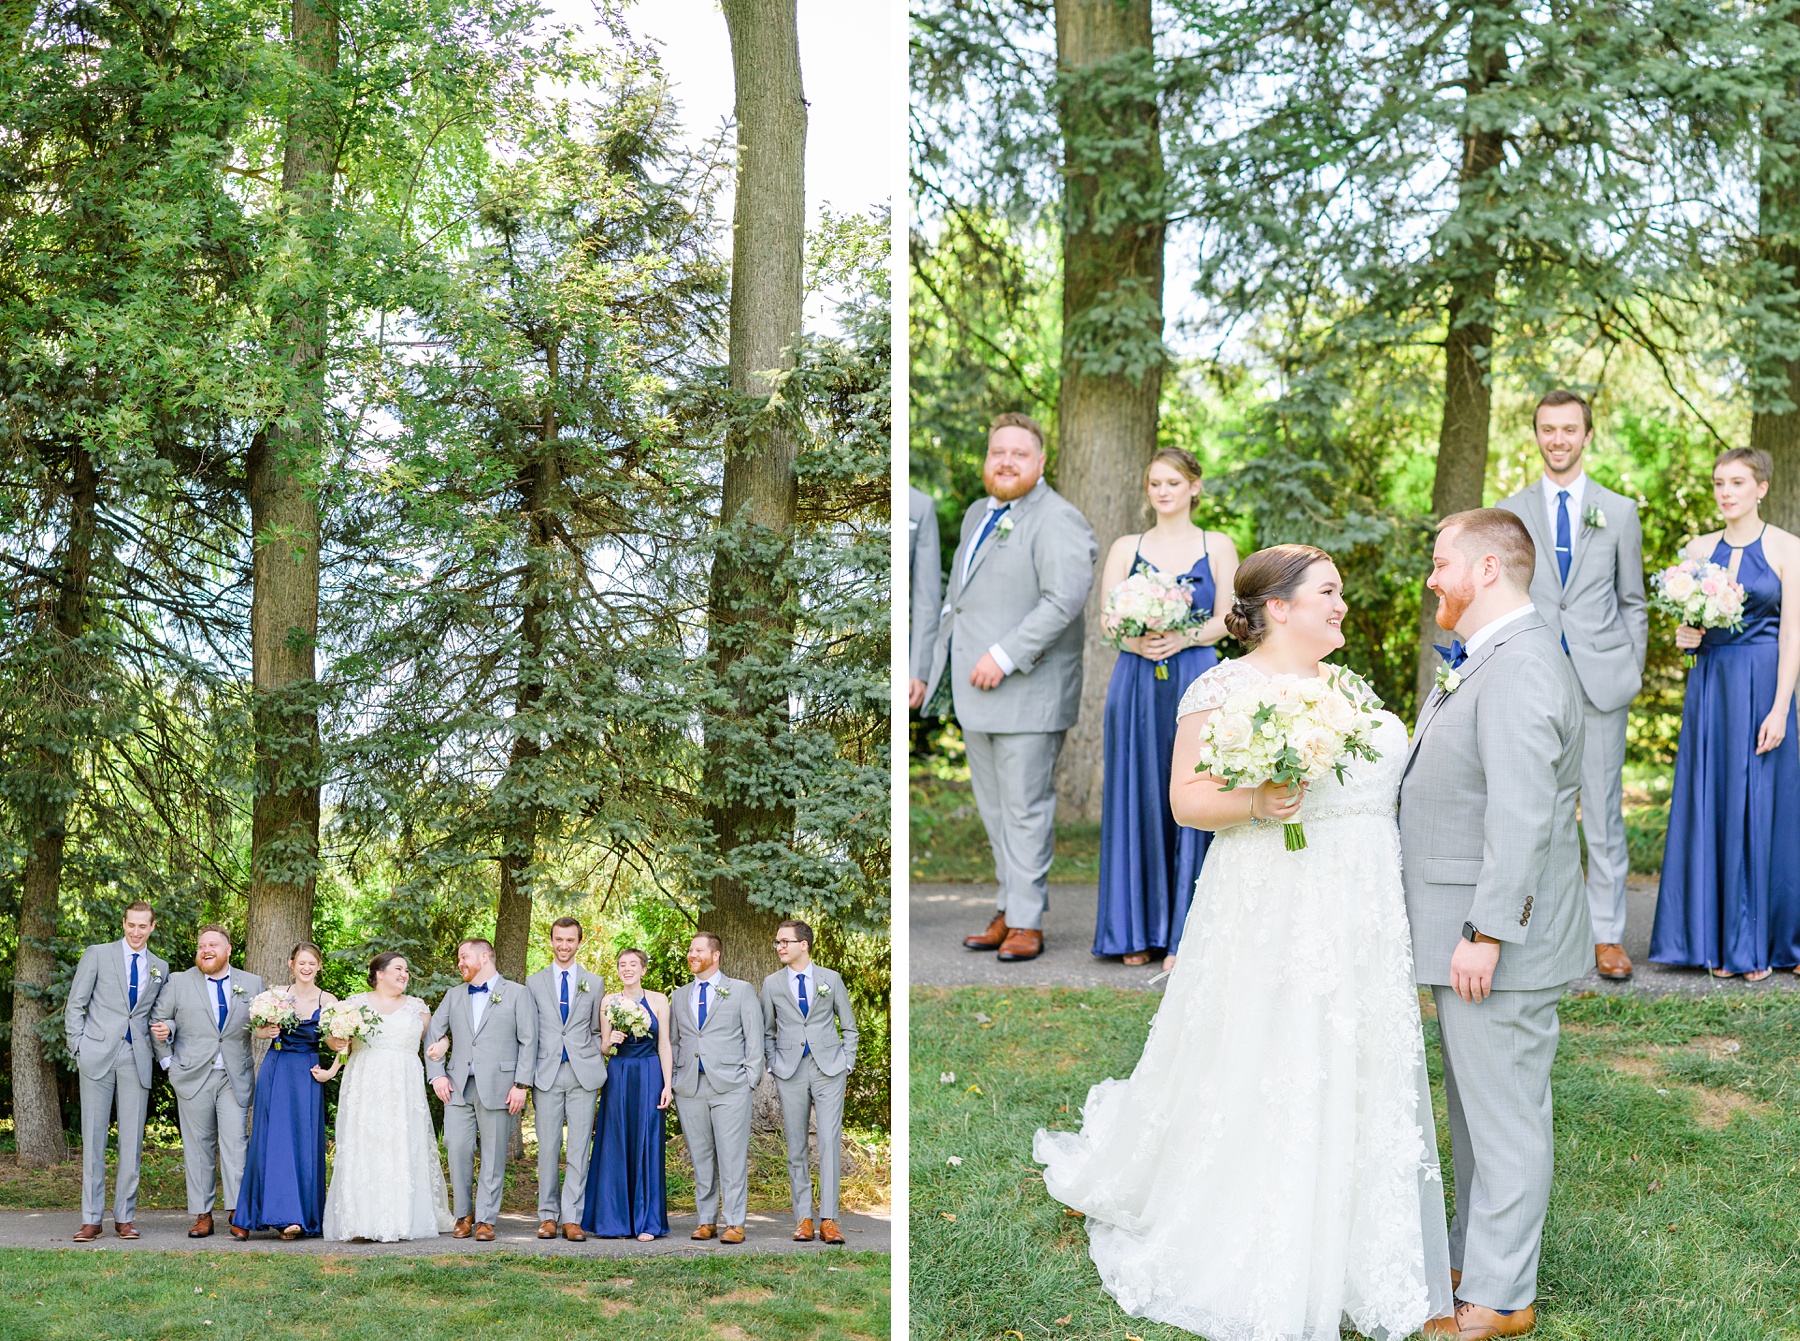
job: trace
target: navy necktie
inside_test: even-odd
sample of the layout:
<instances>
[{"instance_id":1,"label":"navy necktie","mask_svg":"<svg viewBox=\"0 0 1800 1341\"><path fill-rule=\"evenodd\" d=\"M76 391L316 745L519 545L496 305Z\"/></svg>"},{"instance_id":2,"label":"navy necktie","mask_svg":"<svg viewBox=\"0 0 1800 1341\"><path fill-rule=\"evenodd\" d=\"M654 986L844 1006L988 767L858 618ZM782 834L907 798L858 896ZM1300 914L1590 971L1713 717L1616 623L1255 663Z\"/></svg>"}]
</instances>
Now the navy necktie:
<instances>
[{"instance_id":1,"label":"navy necktie","mask_svg":"<svg viewBox=\"0 0 1800 1341\"><path fill-rule=\"evenodd\" d=\"M139 972L138 953L134 951L131 955L130 960L129 995L129 1007L128 1014L135 1011L139 995ZM132 1041L132 1033L128 1023L126 1039L128 1043Z\"/></svg>"},{"instance_id":2,"label":"navy necktie","mask_svg":"<svg viewBox=\"0 0 1800 1341\"><path fill-rule=\"evenodd\" d=\"M224 979L213 979L217 995L218 1029L222 1033L224 1029L228 1011L228 1006L225 993Z\"/></svg>"},{"instance_id":3,"label":"navy necktie","mask_svg":"<svg viewBox=\"0 0 1800 1341\"><path fill-rule=\"evenodd\" d=\"M569 1014L568 979L568 971L564 971L559 974L561 980L560 997L560 1010L562 1022L566 1025ZM568 1056L566 1046L562 1051L561 1062L568 1062Z\"/></svg>"},{"instance_id":4,"label":"navy necktie","mask_svg":"<svg viewBox=\"0 0 1800 1341\"><path fill-rule=\"evenodd\" d=\"M1565 585L1571 567L1572 552L1571 526L1568 511L1569 491L1563 490L1558 493L1558 505L1556 523L1556 551L1560 582Z\"/></svg>"},{"instance_id":5,"label":"navy necktie","mask_svg":"<svg viewBox=\"0 0 1800 1341\"><path fill-rule=\"evenodd\" d=\"M1002 516L1009 510L1010 504L990 509L983 527L970 551L970 564L983 545L996 529ZM965 565L965 575L969 569Z\"/></svg>"},{"instance_id":6,"label":"navy necktie","mask_svg":"<svg viewBox=\"0 0 1800 1341\"><path fill-rule=\"evenodd\" d=\"M699 985L700 990L697 1017L699 1027L703 1028L707 1018L708 1009L707 992L708 982L702 981Z\"/></svg>"},{"instance_id":7,"label":"navy necktie","mask_svg":"<svg viewBox=\"0 0 1800 1341\"><path fill-rule=\"evenodd\" d=\"M797 974L798 998L798 1003L804 1019L809 1016L809 1004L806 987L806 979L804 973ZM810 1054L810 1044L806 1043L803 1047L803 1057Z\"/></svg>"}]
</instances>

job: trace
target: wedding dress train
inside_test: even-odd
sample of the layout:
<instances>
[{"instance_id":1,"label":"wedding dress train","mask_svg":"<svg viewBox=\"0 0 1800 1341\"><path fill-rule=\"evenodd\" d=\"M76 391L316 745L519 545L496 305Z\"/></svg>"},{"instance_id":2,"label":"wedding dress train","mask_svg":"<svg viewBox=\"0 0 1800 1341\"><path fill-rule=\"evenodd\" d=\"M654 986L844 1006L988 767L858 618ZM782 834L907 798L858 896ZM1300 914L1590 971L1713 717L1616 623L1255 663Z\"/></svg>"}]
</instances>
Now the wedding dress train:
<instances>
[{"instance_id":1,"label":"wedding dress train","mask_svg":"<svg viewBox=\"0 0 1800 1341\"><path fill-rule=\"evenodd\" d=\"M1085 1213L1091 1253L1105 1287L1126 1311L1222 1341L1335 1341L1344 1322L1371 1336L1401 1338L1452 1309L1444 1204L1401 881L1395 805L1409 743L1401 721L1381 711L1373 740L1381 756L1311 786L1302 813L1308 846L1288 853L1280 825L1234 827L1215 835L1198 880L1178 960L1134 1073L1090 1088L1080 1132L1039 1130L1033 1147L1052 1197ZM1242 662L1226 662L1197 679L1182 701L1181 713L1207 710L1262 673Z\"/></svg>"}]
</instances>

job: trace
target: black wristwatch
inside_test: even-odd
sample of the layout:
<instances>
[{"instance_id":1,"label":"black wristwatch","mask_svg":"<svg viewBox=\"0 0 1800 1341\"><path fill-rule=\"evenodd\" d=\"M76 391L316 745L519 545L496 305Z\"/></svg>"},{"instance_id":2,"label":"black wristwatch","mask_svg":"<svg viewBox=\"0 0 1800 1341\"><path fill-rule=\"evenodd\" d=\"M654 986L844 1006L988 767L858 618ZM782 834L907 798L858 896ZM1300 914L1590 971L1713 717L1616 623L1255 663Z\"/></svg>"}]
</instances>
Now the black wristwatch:
<instances>
[{"instance_id":1,"label":"black wristwatch","mask_svg":"<svg viewBox=\"0 0 1800 1341\"><path fill-rule=\"evenodd\" d=\"M1462 939L1472 943L1476 942L1480 934L1471 921L1465 921L1462 931Z\"/></svg>"}]
</instances>

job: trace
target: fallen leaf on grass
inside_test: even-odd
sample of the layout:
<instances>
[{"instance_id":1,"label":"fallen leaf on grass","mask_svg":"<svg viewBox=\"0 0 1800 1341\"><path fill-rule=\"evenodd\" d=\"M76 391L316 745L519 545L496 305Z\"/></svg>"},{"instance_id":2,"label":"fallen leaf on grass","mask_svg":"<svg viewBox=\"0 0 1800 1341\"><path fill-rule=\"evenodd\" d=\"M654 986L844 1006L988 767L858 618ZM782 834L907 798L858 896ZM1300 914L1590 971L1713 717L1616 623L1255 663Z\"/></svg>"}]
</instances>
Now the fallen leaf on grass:
<instances>
[{"instance_id":1,"label":"fallen leaf on grass","mask_svg":"<svg viewBox=\"0 0 1800 1341\"><path fill-rule=\"evenodd\" d=\"M983 1092L978 1085L973 1085L973 1084L967 1087L966 1093L973 1093L979 1095L983 1094Z\"/></svg>"},{"instance_id":2,"label":"fallen leaf on grass","mask_svg":"<svg viewBox=\"0 0 1800 1341\"><path fill-rule=\"evenodd\" d=\"M974 1018L979 1025L986 1025L991 1023L991 1017L984 1012L977 1012Z\"/></svg>"},{"instance_id":3,"label":"fallen leaf on grass","mask_svg":"<svg viewBox=\"0 0 1800 1341\"><path fill-rule=\"evenodd\" d=\"M951 1072L944 1072L940 1073L940 1084L950 1084L955 1082L955 1072Z\"/></svg>"},{"instance_id":4,"label":"fallen leaf on grass","mask_svg":"<svg viewBox=\"0 0 1800 1341\"><path fill-rule=\"evenodd\" d=\"M1086 1003L1078 1003L1080 1009L1085 1010L1092 1010L1092 1007Z\"/></svg>"},{"instance_id":5,"label":"fallen leaf on grass","mask_svg":"<svg viewBox=\"0 0 1800 1341\"><path fill-rule=\"evenodd\" d=\"M1646 1189L1647 1194L1654 1194L1660 1191L1662 1186L1659 1180L1653 1180Z\"/></svg>"},{"instance_id":6,"label":"fallen leaf on grass","mask_svg":"<svg viewBox=\"0 0 1800 1341\"><path fill-rule=\"evenodd\" d=\"M940 1213L941 1218L950 1222L954 1222L957 1218L955 1214L951 1213Z\"/></svg>"},{"instance_id":7,"label":"fallen leaf on grass","mask_svg":"<svg viewBox=\"0 0 1800 1341\"><path fill-rule=\"evenodd\" d=\"M1054 1325L1059 1326L1068 1326L1072 1321L1072 1313L1054 1320Z\"/></svg>"},{"instance_id":8,"label":"fallen leaf on grass","mask_svg":"<svg viewBox=\"0 0 1800 1341\"><path fill-rule=\"evenodd\" d=\"M1020 1338L1020 1341L1025 1341L1023 1333L1013 1329L1009 1329L1002 1335Z\"/></svg>"},{"instance_id":9,"label":"fallen leaf on grass","mask_svg":"<svg viewBox=\"0 0 1800 1341\"><path fill-rule=\"evenodd\" d=\"M949 1156L946 1162L948 1166L959 1166L963 1161L961 1157L953 1156Z\"/></svg>"},{"instance_id":10,"label":"fallen leaf on grass","mask_svg":"<svg viewBox=\"0 0 1800 1341\"><path fill-rule=\"evenodd\" d=\"M1085 1213L1075 1209L1065 1209L1064 1214L1067 1217L1085 1218Z\"/></svg>"}]
</instances>

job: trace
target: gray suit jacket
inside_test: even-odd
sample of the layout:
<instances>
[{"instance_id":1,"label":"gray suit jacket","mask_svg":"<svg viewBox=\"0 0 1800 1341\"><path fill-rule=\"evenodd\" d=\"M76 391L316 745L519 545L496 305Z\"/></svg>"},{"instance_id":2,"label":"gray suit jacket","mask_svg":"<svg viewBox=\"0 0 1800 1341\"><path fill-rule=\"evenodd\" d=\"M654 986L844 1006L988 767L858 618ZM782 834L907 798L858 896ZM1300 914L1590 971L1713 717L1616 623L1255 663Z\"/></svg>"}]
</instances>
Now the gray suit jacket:
<instances>
[{"instance_id":1,"label":"gray suit jacket","mask_svg":"<svg viewBox=\"0 0 1800 1341\"><path fill-rule=\"evenodd\" d=\"M1572 560L1566 587L1558 577L1553 515L1546 507L1541 478L1498 505L1523 519L1536 546L1536 565L1530 595L1554 636L1567 641L1568 655L1583 691L1598 710L1611 711L1628 706L1641 687L1647 646L1648 615L1642 552L1642 534L1636 501L1603 487L1589 475L1585 484L1582 511L1595 506L1607 523L1602 529L1583 525L1579 516L1571 517Z\"/></svg>"},{"instance_id":2,"label":"gray suit jacket","mask_svg":"<svg viewBox=\"0 0 1800 1341\"><path fill-rule=\"evenodd\" d=\"M910 585L909 678L923 680L929 672L938 632L942 585L939 534L935 502L927 493L909 485L909 581Z\"/></svg>"},{"instance_id":3,"label":"gray suit jacket","mask_svg":"<svg viewBox=\"0 0 1800 1341\"><path fill-rule=\"evenodd\" d=\"M489 981L489 1000L483 1011L479 1031L475 1027L466 984L459 984L446 992L427 1028L423 1045L428 1049L448 1032L452 1042L450 1053L443 1061L426 1058L427 1080L447 1075L452 1084L451 1104L464 1104L463 1092L469 1075L474 1074L479 1105L489 1109L505 1108L511 1085L531 1086L537 1062L538 1009L526 987L497 975Z\"/></svg>"},{"instance_id":4,"label":"gray suit jacket","mask_svg":"<svg viewBox=\"0 0 1800 1341\"><path fill-rule=\"evenodd\" d=\"M1010 505L1011 529L1004 537L997 532L976 553L965 583L962 571L966 552L983 529L988 511L985 498L965 514L928 681L927 703L944 675L949 673L957 720L966 729L997 733L1065 731L1073 726L1078 715L1082 680L1083 610L1093 579L1098 546L1091 527L1076 509L1041 480L1027 495ZM977 690L968 681L976 662L997 643L1017 668L992 691Z\"/></svg>"},{"instance_id":5,"label":"gray suit jacket","mask_svg":"<svg viewBox=\"0 0 1800 1341\"><path fill-rule=\"evenodd\" d=\"M701 1062L715 1085L729 1089L754 1087L765 1069L762 1014L753 984L721 975L715 980L718 990L709 993L707 1020L702 1030L698 1020L698 983L690 983L673 992L670 1005L670 1028L673 1053L673 1092L689 1098L699 1095Z\"/></svg>"},{"instance_id":6,"label":"gray suit jacket","mask_svg":"<svg viewBox=\"0 0 1800 1341\"><path fill-rule=\"evenodd\" d=\"M153 1040L149 1030L152 1009L161 990L169 978L169 965L144 947L136 1009L131 1009L123 939L86 947L77 967L65 1006L66 1043L82 1074L99 1080L115 1067L121 1048L130 1047L142 1085L149 1087L153 1072ZM127 1032L131 1033L131 1044L124 1043Z\"/></svg>"},{"instance_id":7,"label":"gray suit jacket","mask_svg":"<svg viewBox=\"0 0 1800 1341\"><path fill-rule=\"evenodd\" d=\"M1448 986L1451 957L1466 921L1503 942L1493 981L1494 990L1548 988L1568 983L1592 965L1593 939L1579 856L1576 815L1585 724L1579 686L1556 637L1534 611L1505 628L1463 663L1461 685L1449 695L1435 689L1421 712L1401 786L1399 817L1404 891L1412 934L1416 982Z\"/></svg>"},{"instance_id":8,"label":"gray suit jacket","mask_svg":"<svg viewBox=\"0 0 1800 1341\"><path fill-rule=\"evenodd\" d=\"M576 1080L586 1089L597 1089L604 1084L607 1068L602 1039L601 1001L606 991L603 979L576 964L572 974L570 1012L566 1023L562 1020L556 970L553 964L530 976L526 984L537 1007L536 1060L532 1082L538 1089L553 1086L565 1049Z\"/></svg>"},{"instance_id":9,"label":"gray suit jacket","mask_svg":"<svg viewBox=\"0 0 1800 1341\"><path fill-rule=\"evenodd\" d=\"M853 1070L858 1035L849 997L839 974L816 963L808 966L809 1012L802 1016L785 967L765 977L761 993L765 1054L768 1069L781 1081L793 1077L808 1045L821 1072L830 1076Z\"/></svg>"},{"instance_id":10,"label":"gray suit jacket","mask_svg":"<svg viewBox=\"0 0 1800 1341\"><path fill-rule=\"evenodd\" d=\"M171 976L159 992L151 1016L153 1022L168 1022L174 1031L169 1041L153 1043L157 1059L172 1058L167 1074L179 1098L194 1098L208 1079L215 1057L222 1053L228 1078L238 1103L248 1109L254 1094L254 1070L249 1019L249 1003L266 988L262 978L235 967L231 967L227 1017L222 1031L218 1022L215 991L196 965Z\"/></svg>"}]
</instances>

